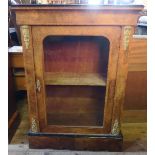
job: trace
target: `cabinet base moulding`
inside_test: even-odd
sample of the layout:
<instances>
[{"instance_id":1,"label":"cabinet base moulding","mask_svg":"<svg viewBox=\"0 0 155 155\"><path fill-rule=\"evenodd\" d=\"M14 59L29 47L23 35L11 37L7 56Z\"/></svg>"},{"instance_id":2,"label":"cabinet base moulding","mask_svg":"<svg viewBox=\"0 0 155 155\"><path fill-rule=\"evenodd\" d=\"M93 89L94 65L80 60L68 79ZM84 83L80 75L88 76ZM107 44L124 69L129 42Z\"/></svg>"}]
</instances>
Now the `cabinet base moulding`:
<instances>
[{"instance_id":1,"label":"cabinet base moulding","mask_svg":"<svg viewBox=\"0 0 155 155\"><path fill-rule=\"evenodd\" d=\"M118 152L122 150L123 138L122 134L117 135L117 136L102 134L94 134L96 135L90 134L61 134L35 133L29 132L29 147L32 149L60 149L76 150L80 150L99 151L103 150L107 151Z\"/></svg>"}]
</instances>

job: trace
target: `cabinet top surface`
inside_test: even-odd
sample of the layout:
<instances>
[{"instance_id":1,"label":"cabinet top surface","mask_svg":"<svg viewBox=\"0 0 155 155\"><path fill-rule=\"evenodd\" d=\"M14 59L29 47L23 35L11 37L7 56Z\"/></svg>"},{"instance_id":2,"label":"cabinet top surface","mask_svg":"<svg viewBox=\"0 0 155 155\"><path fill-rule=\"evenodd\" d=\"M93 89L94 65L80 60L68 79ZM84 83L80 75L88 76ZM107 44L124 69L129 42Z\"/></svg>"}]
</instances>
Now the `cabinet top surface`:
<instances>
[{"instance_id":1,"label":"cabinet top surface","mask_svg":"<svg viewBox=\"0 0 155 155\"><path fill-rule=\"evenodd\" d=\"M142 5L93 5L83 4L79 4L67 5L59 4L45 5L47 4L42 5L38 5L34 4L35 5L30 4L32 5L11 5L11 9L14 10L75 10L73 9L78 10L131 10L140 11L145 7Z\"/></svg>"}]
</instances>

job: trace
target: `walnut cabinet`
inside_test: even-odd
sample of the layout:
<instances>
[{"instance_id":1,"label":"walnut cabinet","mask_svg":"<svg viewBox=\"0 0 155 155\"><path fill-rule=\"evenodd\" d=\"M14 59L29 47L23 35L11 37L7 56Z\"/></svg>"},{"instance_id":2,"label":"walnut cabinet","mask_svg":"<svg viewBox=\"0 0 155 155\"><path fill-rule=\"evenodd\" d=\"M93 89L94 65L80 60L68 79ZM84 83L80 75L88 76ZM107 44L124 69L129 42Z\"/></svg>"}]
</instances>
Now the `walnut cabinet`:
<instances>
[{"instance_id":1,"label":"walnut cabinet","mask_svg":"<svg viewBox=\"0 0 155 155\"><path fill-rule=\"evenodd\" d=\"M27 85L29 108L29 115L31 128L29 132L29 142L30 148L44 148L63 149L86 150L102 150L117 151L121 150L123 139L121 132L121 110L123 104L126 80L128 69L128 46L136 24L140 12L144 6L112 6L66 5L53 5L49 6L44 5L38 6L32 6L18 6L11 8L16 14L17 25L20 25L21 31Z\"/></svg>"}]
</instances>

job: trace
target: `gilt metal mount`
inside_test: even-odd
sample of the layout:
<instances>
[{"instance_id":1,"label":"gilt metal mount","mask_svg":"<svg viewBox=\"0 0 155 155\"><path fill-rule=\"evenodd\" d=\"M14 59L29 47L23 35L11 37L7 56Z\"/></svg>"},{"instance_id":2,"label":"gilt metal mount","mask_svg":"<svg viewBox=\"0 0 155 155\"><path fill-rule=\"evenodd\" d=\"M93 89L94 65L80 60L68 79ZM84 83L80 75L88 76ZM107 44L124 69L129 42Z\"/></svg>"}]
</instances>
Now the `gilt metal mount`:
<instances>
[{"instance_id":1,"label":"gilt metal mount","mask_svg":"<svg viewBox=\"0 0 155 155\"><path fill-rule=\"evenodd\" d=\"M23 34L23 39L25 46L26 49L28 49L30 44L30 37L29 26L25 25L23 26L21 26L22 36Z\"/></svg>"},{"instance_id":2,"label":"gilt metal mount","mask_svg":"<svg viewBox=\"0 0 155 155\"><path fill-rule=\"evenodd\" d=\"M119 135L120 131L120 126L118 120L116 119L113 125L111 133L113 135Z\"/></svg>"},{"instance_id":3,"label":"gilt metal mount","mask_svg":"<svg viewBox=\"0 0 155 155\"><path fill-rule=\"evenodd\" d=\"M37 121L36 119L32 118L31 123L31 131L34 132L38 132L38 128Z\"/></svg>"},{"instance_id":4,"label":"gilt metal mount","mask_svg":"<svg viewBox=\"0 0 155 155\"><path fill-rule=\"evenodd\" d=\"M129 42L132 31L132 27L130 26L125 26L124 29L124 42L123 40L124 44L124 50L126 51L127 50L129 46Z\"/></svg>"}]
</instances>

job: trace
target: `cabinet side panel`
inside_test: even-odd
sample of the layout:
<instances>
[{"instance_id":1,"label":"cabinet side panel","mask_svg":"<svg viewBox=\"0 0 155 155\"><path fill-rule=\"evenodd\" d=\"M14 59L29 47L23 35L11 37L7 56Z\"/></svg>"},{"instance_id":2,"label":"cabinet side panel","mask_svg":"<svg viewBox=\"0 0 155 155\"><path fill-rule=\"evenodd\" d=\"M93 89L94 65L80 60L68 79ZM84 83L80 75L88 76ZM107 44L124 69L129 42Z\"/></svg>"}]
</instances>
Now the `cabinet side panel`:
<instances>
[{"instance_id":1,"label":"cabinet side panel","mask_svg":"<svg viewBox=\"0 0 155 155\"><path fill-rule=\"evenodd\" d=\"M28 97L28 104L29 114L30 124L32 132L38 132L39 130L39 123L38 116L37 103L36 94L35 77L35 73L34 62L33 53L32 40L31 27L25 25L20 27L21 31L22 42L23 50L24 62L26 78L27 91Z\"/></svg>"},{"instance_id":2,"label":"cabinet side panel","mask_svg":"<svg viewBox=\"0 0 155 155\"><path fill-rule=\"evenodd\" d=\"M122 26L122 31L121 35L120 46L118 62L117 77L116 81L116 85L114 101L113 113L112 124L112 134L119 134L120 130L121 120L121 115L123 110L123 106L125 94L125 90L127 77L128 69L128 52L129 44L131 37L133 33L133 27L131 26L124 26L123 28Z\"/></svg>"}]
</instances>

